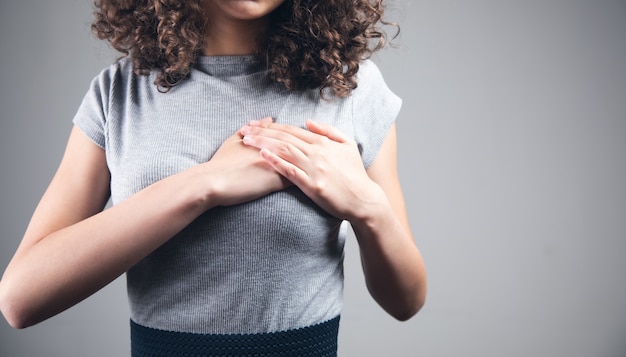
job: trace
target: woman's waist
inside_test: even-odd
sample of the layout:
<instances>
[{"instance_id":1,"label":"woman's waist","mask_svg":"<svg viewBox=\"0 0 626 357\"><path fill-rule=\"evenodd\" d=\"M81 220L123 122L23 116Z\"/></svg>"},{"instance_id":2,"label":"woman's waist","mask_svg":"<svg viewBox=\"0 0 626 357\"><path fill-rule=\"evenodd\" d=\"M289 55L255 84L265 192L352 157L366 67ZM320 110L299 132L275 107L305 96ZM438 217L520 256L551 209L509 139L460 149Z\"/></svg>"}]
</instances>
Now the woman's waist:
<instances>
[{"instance_id":1,"label":"woman's waist","mask_svg":"<svg viewBox=\"0 0 626 357\"><path fill-rule=\"evenodd\" d=\"M194 355L283 356L336 356L337 350L337 339L339 324L339 315L331 319L315 324L299 328L269 333L241 334L206 334L184 333L168 331L146 327L131 320L131 341L132 355L136 357L162 355L174 355L179 356Z\"/></svg>"}]
</instances>

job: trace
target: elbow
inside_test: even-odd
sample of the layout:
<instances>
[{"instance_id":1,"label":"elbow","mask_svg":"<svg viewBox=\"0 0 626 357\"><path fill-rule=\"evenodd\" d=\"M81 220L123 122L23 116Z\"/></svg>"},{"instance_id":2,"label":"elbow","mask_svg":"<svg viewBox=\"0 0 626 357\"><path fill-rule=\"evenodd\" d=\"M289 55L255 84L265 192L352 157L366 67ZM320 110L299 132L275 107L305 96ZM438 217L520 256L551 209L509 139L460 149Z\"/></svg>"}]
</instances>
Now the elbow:
<instances>
[{"instance_id":1,"label":"elbow","mask_svg":"<svg viewBox=\"0 0 626 357\"><path fill-rule=\"evenodd\" d=\"M388 312L392 317L399 321L404 322L409 320L412 318L421 310L425 303L425 299L421 298L414 301L403 306Z\"/></svg>"},{"instance_id":2,"label":"elbow","mask_svg":"<svg viewBox=\"0 0 626 357\"><path fill-rule=\"evenodd\" d=\"M23 329L30 326L26 321L21 315L10 308L3 305L2 308L2 313L8 324L15 329Z\"/></svg>"},{"instance_id":3,"label":"elbow","mask_svg":"<svg viewBox=\"0 0 626 357\"><path fill-rule=\"evenodd\" d=\"M389 293L388 289L385 293L378 293L367 284L368 289L371 295L383 310L397 320L402 322L407 321L413 317L422 309L425 304L426 298L426 284L425 283L417 284L409 289L402 291L396 291L396 293Z\"/></svg>"},{"instance_id":4,"label":"elbow","mask_svg":"<svg viewBox=\"0 0 626 357\"><path fill-rule=\"evenodd\" d=\"M422 306L418 306L414 307L405 309L402 311L394 313L392 315L395 319L401 322L405 322L411 319L412 318L421 310Z\"/></svg>"},{"instance_id":5,"label":"elbow","mask_svg":"<svg viewBox=\"0 0 626 357\"><path fill-rule=\"evenodd\" d=\"M19 313L18 313L14 303L10 299L6 297L6 293L0 286L0 311L7 322L10 326L16 329L21 329L26 327L25 321L21 318Z\"/></svg>"},{"instance_id":6,"label":"elbow","mask_svg":"<svg viewBox=\"0 0 626 357\"><path fill-rule=\"evenodd\" d=\"M6 283L0 280L0 311L9 325L16 329L23 329L34 324L32 320L24 307L17 298L11 295Z\"/></svg>"},{"instance_id":7,"label":"elbow","mask_svg":"<svg viewBox=\"0 0 626 357\"><path fill-rule=\"evenodd\" d=\"M426 301L426 288L427 287L423 286L413 293L406 296L402 300L397 300L392 304L388 304L387 312L394 318L399 321L404 322L409 320L415 316L423 307Z\"/></svg>"},{"instance_id":8,"label":"elbow","mask_svg":"<svg viewBox=\"0 0 626 357\"><path fill-rule=\"evenodd\" d=\"M405 322L411 319L417 312L418 311L411 311L407 310L406 312L392 314L392 315L396 320L401 322Z\"/></svg>"},{"instance_id":9,"label":"elbow","mask_svg":"<svg viewBox=\"0 0 626 357\"><path fill-rule=\"evenodd\" d=\"M397 320L402 322L407 321L415 316L424 306L426 302L427 292L428 288L426 279L425 278L413 286L412 293L407 294L395 312L389 312Z\"/></svg>"}]
</instances>

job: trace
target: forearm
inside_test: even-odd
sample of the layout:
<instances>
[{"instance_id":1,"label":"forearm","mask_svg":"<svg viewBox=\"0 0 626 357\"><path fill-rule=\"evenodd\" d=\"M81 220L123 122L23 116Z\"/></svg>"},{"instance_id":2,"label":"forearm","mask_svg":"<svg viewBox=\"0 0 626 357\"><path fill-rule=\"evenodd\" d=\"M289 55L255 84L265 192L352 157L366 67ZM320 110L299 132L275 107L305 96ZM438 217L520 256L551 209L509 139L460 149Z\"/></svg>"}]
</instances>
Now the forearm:
<instances>
[{"instance_id":1,"label":"forearm","mask_svg":"<svg viewBox=\"0 0 626 357\"><path fill-rule=\"evenodd\" d=\"M0 284L0 303L7 320L17 327L25 327L39 322L64 310L92 294L116 278L176 234L210 206L210 195L205 191L199 190L199 182L205 179L199 170L191 169L156 183L116 206L50 234L26 249L19 250L8 267Z\"/></svg>"},{"instance_id":2,"label":"forearm","mask_svg":"<svg viewBox=\"0 0 626 357\"><path fill-rule=\"evenodd\" d=\"M414 242L409 230L396 215L383 194L376 200L371 202L362 211L359 218L351 219L351 223L360 247L361 258L367 286L370 293L383 309L399 320L405 320L411 317L423 306L426 296L426 272L420 251Z\"/></svg>"},{"instance_id":3,"label":"forearm","mask_svg":"<svg viewBox=\"0 0 626 357\"><path fill-rule=\"evenodd\" d=\"M287 125L267 123L253 123L241 129L244 144L260 149L261 156L276 170L300 188L304 193L329 214L351 222L359 242L366 282L372 296L383 308L398 319L408 319L418 311L424 303L426 287L426 274L420 253L412 239L406 218L406 213L399 181L397 175L395 126L390 129L375 161L365 170L356 142L331 126L307 120L308 131Z\"/></svg>"}]
</instances>

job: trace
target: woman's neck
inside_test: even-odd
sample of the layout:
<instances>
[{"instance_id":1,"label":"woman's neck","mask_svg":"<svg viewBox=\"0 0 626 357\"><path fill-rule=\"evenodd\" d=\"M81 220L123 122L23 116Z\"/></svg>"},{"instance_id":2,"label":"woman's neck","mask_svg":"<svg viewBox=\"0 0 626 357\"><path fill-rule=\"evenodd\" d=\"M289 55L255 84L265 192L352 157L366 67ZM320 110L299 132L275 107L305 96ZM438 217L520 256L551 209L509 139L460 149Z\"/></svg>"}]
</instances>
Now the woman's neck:
<instances>
[{"instance_id":1,"label":"woman's neck","mask_svg":"<svg viewBox=\"0 0 626 357\"><path fill-rule=\"evenodd\" d=\"M263 18L255 20L243 20L223 18L215 19L208 24L208 29L203 50L203 54L209 56L244 55L254 54L256 50L258 36L263 32L267 25L267 18Z\"/></svg>"}]
</instances>

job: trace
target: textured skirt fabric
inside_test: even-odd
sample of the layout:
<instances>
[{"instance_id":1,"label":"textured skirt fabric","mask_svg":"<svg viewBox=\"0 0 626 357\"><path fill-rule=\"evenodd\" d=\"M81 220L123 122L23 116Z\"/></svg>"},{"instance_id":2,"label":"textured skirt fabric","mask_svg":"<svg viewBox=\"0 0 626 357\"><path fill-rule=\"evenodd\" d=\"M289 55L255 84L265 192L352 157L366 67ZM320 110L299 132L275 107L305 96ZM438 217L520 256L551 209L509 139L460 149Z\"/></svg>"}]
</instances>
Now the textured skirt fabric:
<instances>
[{"instance_id":1,"label":"textured skirt fabric","mask_svg":"<svg viewBox=\"0 0 626 357\"><path fill-rule=\"evenodd\" d=\"M340 318L337 316L331 320L312 326L281 332L253 334L201 334L174 332L155 329L142 326L137 324L131 320L131 349L133 357L182 356L266 356L337 356L337 338Z\"/></svg>"}]
</instances>

